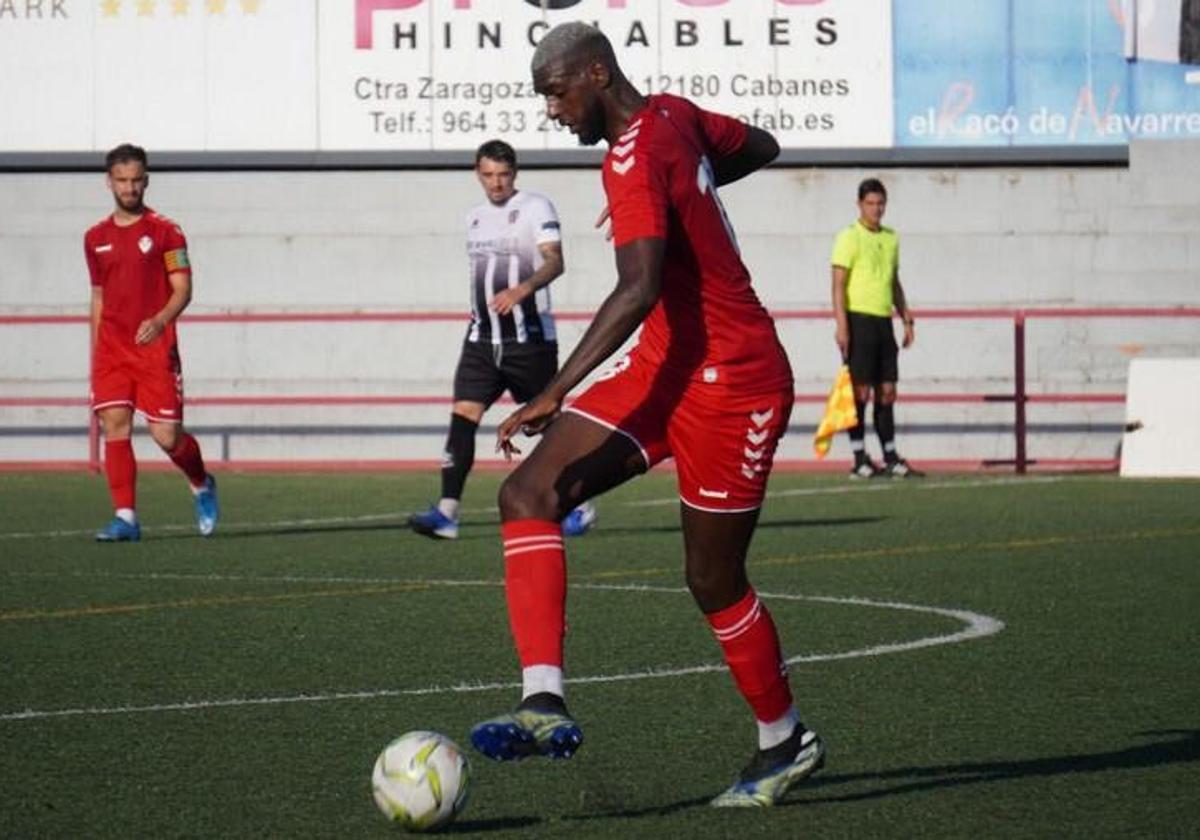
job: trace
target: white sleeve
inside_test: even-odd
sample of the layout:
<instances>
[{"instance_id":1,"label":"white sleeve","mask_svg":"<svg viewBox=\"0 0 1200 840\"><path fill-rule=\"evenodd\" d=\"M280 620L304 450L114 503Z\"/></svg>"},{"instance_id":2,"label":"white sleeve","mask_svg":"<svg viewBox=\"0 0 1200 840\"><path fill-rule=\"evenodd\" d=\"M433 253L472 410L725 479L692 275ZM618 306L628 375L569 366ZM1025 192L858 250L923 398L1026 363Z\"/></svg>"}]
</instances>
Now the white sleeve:
<instances>
[{"instance_id":1,"label":"white sleeve","mask_svg":"<svg viewBox=\"0 0 1200 840\"><path fill-rule=\"evenodd\" d=\"M536 195L536 200L530 203L530 219L535 231L535 239L538 244L561 241L561 226L554 205L544 196Z\"/></svg>"}]
</instances>

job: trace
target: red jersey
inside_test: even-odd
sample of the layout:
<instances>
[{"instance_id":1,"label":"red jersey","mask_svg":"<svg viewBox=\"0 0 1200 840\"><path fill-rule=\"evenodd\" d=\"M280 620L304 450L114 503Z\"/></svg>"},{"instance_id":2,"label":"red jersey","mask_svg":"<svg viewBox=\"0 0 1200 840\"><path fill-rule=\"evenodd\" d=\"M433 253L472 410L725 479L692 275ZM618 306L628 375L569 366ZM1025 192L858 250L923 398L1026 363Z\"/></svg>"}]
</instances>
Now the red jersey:
<instances>
[{"instance_id":1,"label":"red jersey","mask_svg":"<svg viewBox=\"0 0 1200 840\"><path fill-rule=\"evenodd\" d=\"M168 301L172 291L167 275L177 272L191 273L183 231L170 219L147 208L139 220L128 226L118 226L110 216L90 228L84 236L84 248L92 285L103 289L103 302L100 327L101 337L132 345L139 324L159 312ZM175 345L175 326L173 322L165 326L162 338L167 346Z\"/></svg>"},{"instance_id":2,"label":"red jersey","mask_svg":"<svg viewBox=\"0 0 1200 840\"><path fill-rule=\"evenodd\" d=\"M733 118L702 110L686 99L667 94L649 96L647 106L632 118L625 132L611 146L602 164L603 182L611 215L614 244L618 246L645 237L666 239L660 299L645 320L635 353L694 381L759 390L792 385L791 370L770 316L752 290L750 274L741 259L733 232L717 194L710 159L729 155L741 147L748 133L744 124Z\"/></svg>"}]
</instances>

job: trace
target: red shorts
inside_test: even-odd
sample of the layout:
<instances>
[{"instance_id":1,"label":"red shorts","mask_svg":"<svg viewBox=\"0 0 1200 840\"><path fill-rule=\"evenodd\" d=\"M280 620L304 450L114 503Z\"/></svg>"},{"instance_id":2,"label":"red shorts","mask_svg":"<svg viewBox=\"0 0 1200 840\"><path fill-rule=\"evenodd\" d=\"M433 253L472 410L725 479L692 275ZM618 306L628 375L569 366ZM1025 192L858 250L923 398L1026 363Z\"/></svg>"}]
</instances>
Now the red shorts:
<instances>
[{"instance_id":1,"label":"red shorts","mask_svg":"<svg viewBox=\"0 0 1200 840\"><path fill-rule=\"evenodd\" d=\"M135 409L150 421L178 423L183 422L183 392L181 366L177 346L161 338L141 347L108 339L102 334L93 354L91 403L93 411L115 406L125 406Z\"/></svg>"},{"instance_id":2,"label":"red shorts","mask_svg":"<svg viewBox=\"0 0 1200 840\"><path fill-rule=\"evenodd\" d=\"M681 500L690 507L711 512L745 512L761 507L778 440L785 434L794 399L791 387L748 394L728 387L671 378L657 367L640 362L635 353L620 360L566 408L625 435L637 445L649 467L674 456Z\"/></svg>"}]
</instances>

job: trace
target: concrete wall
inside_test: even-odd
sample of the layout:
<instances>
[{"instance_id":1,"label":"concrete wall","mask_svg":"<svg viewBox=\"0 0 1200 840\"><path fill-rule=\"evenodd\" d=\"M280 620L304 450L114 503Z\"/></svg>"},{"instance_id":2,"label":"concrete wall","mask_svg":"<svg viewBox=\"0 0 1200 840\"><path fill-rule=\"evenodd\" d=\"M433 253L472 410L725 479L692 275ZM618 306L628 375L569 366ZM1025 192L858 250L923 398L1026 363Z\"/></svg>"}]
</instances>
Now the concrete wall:
<instances>
[{"instance_id":1,"label":"concrete wall","mask_svg":"<svg viewBox=\"0 0 1200 840\"><path fill-rule=\"evenodd\" d=\"M760 295L772 310L825 309L829 304L828 254L835 231L855 218L855 186L865 175L880 175L890 189L889 223L901 233L902 278L913 306L919 309L1031 306L1200 306L1200 143L1135 144L1129 168L919 168L882 170L773 168L721 191ZM196 294L189 313L425 311L465 314L467 288L461 219L482 194L469 171L160 173L152 175L149 203L179 220L189 237ZM184 323L180 333L190 396L321 394L448 396L464 321L241 324ZM111 208L102 174L0 174L0 314L84 314L88 292L81 250L82 231ZM435 458L440 450L446 405L372 407L191 407L187 417L214 459ZM1120 392L1134 356L1200 356L1200 319L1031 320L1027 335L1030 392ZM1013 325L1004 319L953 320L921 317L916 345L901 355L902 392L1012 392ZM596 171L529 171L517 183L552 196L563 220L568 273L552 287L558 310L586 312L601 301L614 281L612 249L592 224L604 202ZM86 395L86 328L75 324L0 325L0 397ZM898 411L900 447L914 458L1004 458L1012 455L1012 406L908 403ZM1120 405L1030 406L1031 456L1109 458L1119 437ZM78 432L87 416L81 408L0 406L0 460L75 459L85 454ZM800 392L823 392L836 364L831 320L782 319L779 328L791 355ZM798 404L783 457L806 459L819 405ZM582 331L582 321L561 324L564 355Z\"/></svg>"}]
</instances>

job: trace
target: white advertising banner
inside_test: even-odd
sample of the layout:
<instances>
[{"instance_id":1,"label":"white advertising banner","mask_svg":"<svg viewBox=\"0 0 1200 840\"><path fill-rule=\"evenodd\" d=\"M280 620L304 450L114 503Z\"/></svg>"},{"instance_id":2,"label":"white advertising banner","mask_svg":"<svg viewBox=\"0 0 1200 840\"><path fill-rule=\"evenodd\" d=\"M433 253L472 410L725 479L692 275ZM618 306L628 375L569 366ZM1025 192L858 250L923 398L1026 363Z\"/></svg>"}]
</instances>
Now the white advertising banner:
<instances>
[{"instance_id":1,"label":"white advertising banner","mask_svg":"<svg viewBox=\"0 0 1200 840\"><path fill-rule=\"evenodd\" d=\"M320 5L321 148L326 149L471 149L489 137L502 136L522 148L571 148L576 139L549 121L530 84L529 63L540 36L557 23L580 19L597 25L611 38L625 73L643 92L673 92L773 131L784 147L888 147L892 144L891 0L546 0L355 0L353 4L323 0Z\"/></svg>"},{"instance_id":2,"label":"white advertising banner","mask_svg":"<svg viewBox=\"0 0 1200 840\"><path fill-rule=\"evenodd\" d=\"M0 152L71 152L107 149L123 141L136 142L154 151L314 150L317 142L316 73L316 7L312 0L0 0Z\"/></svg>"},{"instance_id":3,"label":"white advertising banner","mask_svg":"<svg viewBox=\"0 0 1200 840\"><path fill-rule=\"evenodd\" d=\"M520 148L573 148L575 138L546 119L542 101L531 89L528 65L537 42L550 26L578 18L598 25L611 37L626 74L643 91L677 93L772 131L785 148L891 147L892 138L891 0L0 0L0 152L73 152L103 150L128 139L158 151L237 152L473 150L481 141L501 135Z\"/></svg>"}]
</instances>

